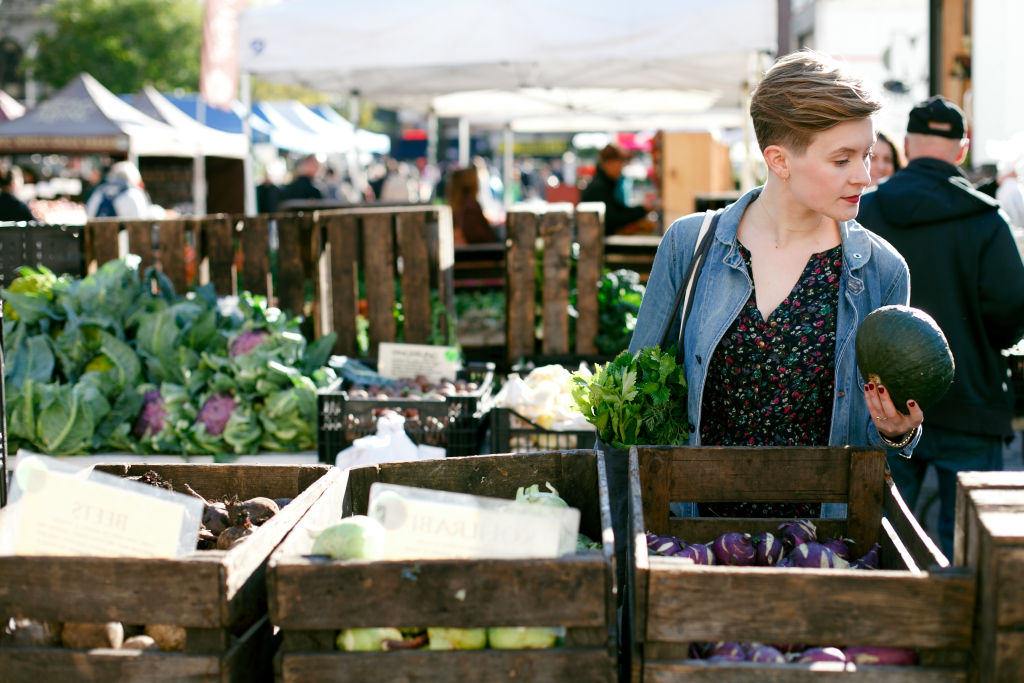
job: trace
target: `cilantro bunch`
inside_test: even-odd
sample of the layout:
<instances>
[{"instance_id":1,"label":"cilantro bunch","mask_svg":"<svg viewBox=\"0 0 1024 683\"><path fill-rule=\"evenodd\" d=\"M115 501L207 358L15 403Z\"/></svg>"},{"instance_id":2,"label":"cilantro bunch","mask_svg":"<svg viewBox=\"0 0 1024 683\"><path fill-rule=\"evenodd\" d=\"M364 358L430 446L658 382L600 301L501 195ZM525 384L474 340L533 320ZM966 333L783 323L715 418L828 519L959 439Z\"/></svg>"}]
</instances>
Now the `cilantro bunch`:
<instances>
[{"instance_id":1,"label":"cilantro bunch","mask_svg":"<svg viewBox=\"0 0 1024 683\"><path fill-rule=\"evenodd\" d=\"M642 349L634 355L625 350L612 361L597 368L593 374L584 371L574 373L572 393L576 407L597 430L601 440L615 448L626 448L631 445L684 445L688 442L690 426L687 415L687 392L684 367L676 362L674 350L664 352L656 346Z\"/></svg>"}]
</instances>

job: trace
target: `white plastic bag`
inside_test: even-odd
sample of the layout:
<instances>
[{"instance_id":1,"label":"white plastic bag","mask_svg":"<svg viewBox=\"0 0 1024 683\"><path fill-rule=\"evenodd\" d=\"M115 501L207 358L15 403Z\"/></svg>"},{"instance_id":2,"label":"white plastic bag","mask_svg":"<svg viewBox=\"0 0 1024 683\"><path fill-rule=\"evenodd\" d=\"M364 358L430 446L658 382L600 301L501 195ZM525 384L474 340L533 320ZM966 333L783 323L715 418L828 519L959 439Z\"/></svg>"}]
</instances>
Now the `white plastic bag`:
<instances>
[{"instance_id":1,"label":"white plastic bag","mask_svg":"<svg viewBox=\"0 0 1024 683\"><path fill-rule=\"evenodd\" d=\"M351 446L340 451L336 457L336 466L341 469L377 464L385 462L402 462L445 457L445 449L423 445L417 446L404 431L405 418L397 412L389 410L378 417L376 424L376 433L355 439Z\"/></svg>"}]
</instances>

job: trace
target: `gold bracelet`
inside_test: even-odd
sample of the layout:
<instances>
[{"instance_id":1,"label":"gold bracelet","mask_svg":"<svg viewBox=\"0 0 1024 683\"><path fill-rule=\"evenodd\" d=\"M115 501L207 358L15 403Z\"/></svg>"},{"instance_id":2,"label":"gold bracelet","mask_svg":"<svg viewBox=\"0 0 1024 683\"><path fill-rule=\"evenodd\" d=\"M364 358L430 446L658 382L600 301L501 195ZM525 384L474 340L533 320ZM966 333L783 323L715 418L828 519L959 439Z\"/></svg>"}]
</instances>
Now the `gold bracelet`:
<instances>
[{"instance_id":1,"label":"gold bracelet","mask_svg":"<svg viewBox=\"0 0 1024 683\"><path fill-rule=\"evenodd\" d=\"M903 439L898 442L892 440L884 434L878 432L883 442L888 446L895 449L901 449L907 446L912 440L917 430L916 428L909 431Z\"/></svg>"}]
</instances>

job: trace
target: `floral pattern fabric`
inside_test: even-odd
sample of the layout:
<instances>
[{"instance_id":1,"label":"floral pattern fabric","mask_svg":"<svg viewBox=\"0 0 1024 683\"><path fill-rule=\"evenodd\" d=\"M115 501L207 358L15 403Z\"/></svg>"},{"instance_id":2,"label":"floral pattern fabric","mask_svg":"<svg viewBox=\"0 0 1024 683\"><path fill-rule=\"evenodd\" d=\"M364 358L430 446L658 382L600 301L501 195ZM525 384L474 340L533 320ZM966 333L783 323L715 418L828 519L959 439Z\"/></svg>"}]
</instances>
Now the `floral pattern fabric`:
<instances>
[{"instance_id":1,"label":"floral pattern fabric","mask_svg":"<svg viewBox=\"0 0 1024 683\"><path fill-rule=\"evenodd\" d=\"M833 400L837 312L843 248L839 245L811 256L793 290L765 320L757 307L755 289L718 345L709 366L702 403L701 437L704 445L743 446L823 446L828 444ZM717 503L698 506L701 516L740 517L818 517L821 504L779 504ZM739 248L748 272L752 273L750 252L740 243Z\"/></svg>"}]
</instances>

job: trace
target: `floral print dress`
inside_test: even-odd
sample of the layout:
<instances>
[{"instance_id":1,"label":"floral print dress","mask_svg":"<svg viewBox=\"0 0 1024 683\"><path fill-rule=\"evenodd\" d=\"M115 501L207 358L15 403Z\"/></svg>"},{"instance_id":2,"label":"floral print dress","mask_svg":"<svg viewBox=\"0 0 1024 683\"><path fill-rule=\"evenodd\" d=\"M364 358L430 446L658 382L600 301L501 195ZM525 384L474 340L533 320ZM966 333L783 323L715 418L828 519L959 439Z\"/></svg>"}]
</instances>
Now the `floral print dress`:
<instances>
[{"instance_id":1,"label":"floral print dress","mask_svg":"<svg viewBox=\"0 0 1024 683\"><path fill-rule=\"evenodd\" d=\"M718 345L711 359L703 393L701 435L703 444L729 446L823 446L829 443L833 399L837 311L843 247L838 246L811 256L793 290L765 320L756 305L756 291L752 288L750 297ZM821 504L714 503L698 505L701 516L739 517L818 517ZM750 252L740 243L739 248L748 272L752 273Z\"/></svg>"}]
</instances>

